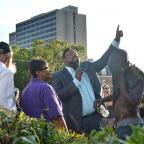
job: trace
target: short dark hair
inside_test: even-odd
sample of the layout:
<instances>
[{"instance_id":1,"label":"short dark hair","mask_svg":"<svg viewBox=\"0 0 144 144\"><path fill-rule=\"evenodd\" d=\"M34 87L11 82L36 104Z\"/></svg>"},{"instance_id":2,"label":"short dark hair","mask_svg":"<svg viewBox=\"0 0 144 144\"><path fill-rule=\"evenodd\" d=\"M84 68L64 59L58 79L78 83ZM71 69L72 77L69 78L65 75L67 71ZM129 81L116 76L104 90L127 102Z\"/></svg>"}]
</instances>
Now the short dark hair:
<instances>
[{"instance_id":1,"label":"short dark hair","mask_svg":"<svg viewBox=\"0 0 144 144\"><path fill-rule=\"evenodd\" d=\"M66 48L63 52L63 56L62 54L64 60L65 57L65 53L66 55L67 51L72 50L72 48Z\"/></svg>"},{"instance_id":2,"label":"short dark hair","mask_svg":"<svg viewBox=\"0 0 144 144\"><path fill-rule=\"evenodd\" d=\"M30 71L34 78L35 77L36 79L37 75L36 72L39 71L43 69L43 66L47 64L46 60L45 60L41 58L33 58L30 62Z\"/></svg>"},{"instance_id":3,"label":"short dark hair","mask_svg":"<svg viewBox=\"0 0 144 144\"><path fill-rule=\"evenodd\" d=\"M12 51L12 50L9 45L5 42L1 41L0 44L0 54L6 54Z\"/></svg>"}]
</instances>

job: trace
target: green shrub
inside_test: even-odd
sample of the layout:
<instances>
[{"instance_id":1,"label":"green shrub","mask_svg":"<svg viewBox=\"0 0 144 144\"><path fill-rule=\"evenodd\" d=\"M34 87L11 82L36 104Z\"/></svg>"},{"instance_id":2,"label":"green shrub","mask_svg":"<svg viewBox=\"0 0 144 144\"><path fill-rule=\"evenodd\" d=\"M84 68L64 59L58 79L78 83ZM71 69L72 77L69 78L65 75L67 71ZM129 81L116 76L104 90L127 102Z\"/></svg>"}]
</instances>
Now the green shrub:
<instances>
[{"instance_id":1,"label":"green shrub","mask_svg":"<svg viewBox=\"0 0 144 144\"><path fill-rule=\"evenodd\" d=\"M28 117L23 113L17 113L17 114L10 117L1 112L0 113L0 144L121 144L144 144L144 128L138 127L132 127L133 131L132 135L129 138L128 136L125 142L118 139L114 132L112 128L108 127L105 127L102 131L98 132L94 131L95 130L91 131L90 135L86 136L87 135L81 135L71 132L69 135L66 131L57 129L52 123L46 123L43 118L39 119L32 118Z\"/></svg>"},{"instance_id":2,"label":"green shrub","mask_svg":"<svg viewBox=\"0 0 144 144\"><path fill-rule=\"evenodd\" d=\"M12 116L14 117L9 117L4 114L5 113L0 112L0 143L3 144L87 144L88 138L83 135L79 135L75 133L70 133L69 135L66 131L62 130L58 130L52 123L47 123L42 119L29 118L22 113Z\"/></svg>"}]
</instances>

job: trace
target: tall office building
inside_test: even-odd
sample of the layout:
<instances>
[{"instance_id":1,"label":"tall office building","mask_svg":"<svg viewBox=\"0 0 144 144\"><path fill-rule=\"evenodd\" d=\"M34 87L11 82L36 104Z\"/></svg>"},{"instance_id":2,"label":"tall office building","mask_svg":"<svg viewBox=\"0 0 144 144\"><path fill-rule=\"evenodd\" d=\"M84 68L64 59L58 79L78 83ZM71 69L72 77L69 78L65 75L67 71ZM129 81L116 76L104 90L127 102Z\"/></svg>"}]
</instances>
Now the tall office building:
<instances>
[{"instance_id":1,"label":"tall office building","mask_svg":"<svg viewBox=\"0 0 144 144\"><path fill-rule=\"evenodd\" d=\"M61 9L58 9L32 17L32 18L22 22L16 24L16 31L12 33L9 34L9 43L12 47L14 45L18 45L22 48L30 48L32 47L32 43L36 40L43 40L44 42L48 42L55 39L62 40L68 42L72 44L77 43L82 45L87 48L87 40L86 35L87 37L86 30L86 15L80 14L78 12L78 8L73 6L68 6Z\"/></svg>"}]
</instances>

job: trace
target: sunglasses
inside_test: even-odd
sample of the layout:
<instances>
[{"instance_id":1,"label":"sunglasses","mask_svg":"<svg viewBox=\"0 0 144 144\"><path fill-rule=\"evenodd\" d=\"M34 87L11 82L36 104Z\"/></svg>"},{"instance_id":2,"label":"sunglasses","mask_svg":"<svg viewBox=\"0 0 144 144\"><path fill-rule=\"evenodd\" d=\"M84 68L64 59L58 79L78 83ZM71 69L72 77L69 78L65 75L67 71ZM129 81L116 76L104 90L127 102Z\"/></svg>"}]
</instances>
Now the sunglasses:
<instances>
[{"instance_id":1,"label":"sunglasses","mask_svg":"<svg viewBox=\"0 0 144 144\"><path fill-rule=\"evenodd\" d=\"M44 68L40 68L39 71L46 70L48 70L48 67L42 67Z\"/></svg>"}]
</instances>

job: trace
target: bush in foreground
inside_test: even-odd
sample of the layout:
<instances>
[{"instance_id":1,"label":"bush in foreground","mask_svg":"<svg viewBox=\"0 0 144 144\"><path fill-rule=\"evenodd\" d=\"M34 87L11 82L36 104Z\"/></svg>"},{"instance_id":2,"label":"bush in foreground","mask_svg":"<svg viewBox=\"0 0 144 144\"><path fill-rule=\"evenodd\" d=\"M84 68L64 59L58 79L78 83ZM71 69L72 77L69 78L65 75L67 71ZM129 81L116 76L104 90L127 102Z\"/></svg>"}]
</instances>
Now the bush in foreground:
<instances>
[{"instance_id":1,"label":"bush in foreground","mask_svg":"<svg viewBox=\"0 0 144 144\"><path fill-rule=\"evenodd\" d=\"M92 131L88 136L76 134L77 133L72 133L68 134L66 131L62 130L58 130L54 125L50 123L46 123L43 119L36 119L27 117L23 112L12 117L7 117L4 113L0 112L0 144L118 144L122 143L129 144L144 144L144 128L137 127L133 127L133 133L131 137L127 137L127 138L126 142L122 141L119 140L116 136L112 128L106 127L101 131L100 132Z\"/></svg>"}]
</instances>

